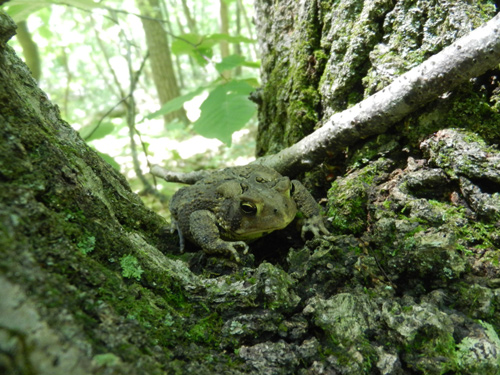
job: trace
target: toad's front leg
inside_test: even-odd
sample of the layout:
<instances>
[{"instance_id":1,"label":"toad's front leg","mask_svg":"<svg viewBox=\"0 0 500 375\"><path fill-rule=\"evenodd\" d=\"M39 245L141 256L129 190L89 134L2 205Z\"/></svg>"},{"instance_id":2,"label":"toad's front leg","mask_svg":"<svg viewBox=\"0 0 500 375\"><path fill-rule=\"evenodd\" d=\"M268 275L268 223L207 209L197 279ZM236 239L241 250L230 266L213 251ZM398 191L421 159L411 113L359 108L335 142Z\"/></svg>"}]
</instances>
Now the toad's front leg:
<instances>
[{"instance_id":1,"label":"toad's front leg","mask_svg":"<svg viewBox=\"0 0 500 375\"><path fill-rule=\"evenodd\" d=\"M249 249L248 245L242 241L226 241L221 239L220 231L216 223L216 216L211 212L207 210L200 210L191 213L189 220L191 239L197 244L208 254L220 254L232 256L236 262L240 262L240 258L238 253L238 249L243 250L243 254L247 253Z\"/></svg>"},{"instance_id":2,"label":"toad's front leg","mask_svg":"<svg viewBox=\"0 0 500 375\"><path fill-rule=\"evenodd\" d=\"M319 206L310 193L298 180L292 180L293 190L292 196L296 203L299 210L303 213L306 218L304 225L303 225L301 234L303 239L305 239L305 233L310 232L315 236L326 235L330 234L325 226L323 216L322 218Z\"/></svg>"}]
</instances>

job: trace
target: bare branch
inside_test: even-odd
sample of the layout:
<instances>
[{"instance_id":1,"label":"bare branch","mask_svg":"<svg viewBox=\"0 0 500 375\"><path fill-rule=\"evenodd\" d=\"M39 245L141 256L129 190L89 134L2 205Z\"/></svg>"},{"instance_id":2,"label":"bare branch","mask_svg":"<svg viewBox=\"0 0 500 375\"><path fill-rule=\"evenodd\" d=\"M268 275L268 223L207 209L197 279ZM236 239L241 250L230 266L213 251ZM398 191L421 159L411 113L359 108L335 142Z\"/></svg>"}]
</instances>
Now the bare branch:
<instances>
[{"instance_id":1,"label":"bare branch","mask_svg":"<svg viewBox=\"0 0 500 375\"><path fill-rule=\"evenodd\" d=\"M158 165L153 165L150 170L151 174L155 176L163 179L169 182L175 182L187 184L193 184L206 176L211 173L211 171L203 170L185 173L180 172L176 172L170 171Z\"/></svg>"},{"instance_id":2,"label":"bare branch","mask_svg":"<svg viewBox=\"0 0 500 375\"><path fill-rule=\"evenodd\" d=\"M322 127L292 146L276 154L263 157L254 162L273 168L284 175L292 176L322 162L325 158L327 152L336 154L346 147L363 138L385 132L392 125L417 109L472 78L480 75L500 63L500 14L452 44L420 65L399 77L387 87L347 110L335 114L325 121Z\"/></svg>"}]
</instances>

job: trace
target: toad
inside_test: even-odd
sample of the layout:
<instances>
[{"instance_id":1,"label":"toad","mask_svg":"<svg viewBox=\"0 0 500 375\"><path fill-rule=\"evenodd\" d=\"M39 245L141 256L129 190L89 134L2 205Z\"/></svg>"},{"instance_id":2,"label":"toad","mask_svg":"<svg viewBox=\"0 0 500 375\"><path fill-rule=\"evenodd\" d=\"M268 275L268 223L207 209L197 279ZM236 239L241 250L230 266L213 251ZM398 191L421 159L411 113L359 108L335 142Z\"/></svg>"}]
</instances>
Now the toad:
<instances>
[{"instance_id":1,"label":"toad","mask_svg":"<svg viewBox=\"0 0 500 375\"><path fill-rule=\"evenodd\" d=\"M299 181L290 179L267 167L259 165L248 165L239 167L231 167L212 173L198 181L193 185L182 188L175 193L170 204L170 208L180 239L181 252L183 250L185 238L198 245L208 254L219 254L232 257L235 261L240 262L239 252L247 253L249 248L247 243L287 226L292 222L299 211L306 217L302 230L302 239L308 231L315 236L329 233L325 226L318 206L313 197Z\"/></svg>"}]
</instances>

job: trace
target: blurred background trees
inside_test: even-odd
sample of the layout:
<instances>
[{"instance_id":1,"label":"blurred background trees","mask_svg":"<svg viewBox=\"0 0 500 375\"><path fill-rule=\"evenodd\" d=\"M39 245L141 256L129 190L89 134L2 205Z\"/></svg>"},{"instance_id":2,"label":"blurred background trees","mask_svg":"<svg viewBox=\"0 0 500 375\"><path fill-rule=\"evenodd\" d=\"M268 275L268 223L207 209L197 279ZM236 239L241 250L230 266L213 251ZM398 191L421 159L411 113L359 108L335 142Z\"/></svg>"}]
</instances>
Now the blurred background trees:
<instances>
[{"instance_id":1,"label":"blurred background trees","mask_svg":"<svg viewBox=\"0 0 500 375\"><path fill-rule=\"evenodd\" d=\"M4 3L2 7L18 24L17 40L11 43L26 62L40 86L60 108L63 117L109 162L127 176L135 192L150 191L155 182L148 173L150 164L161 163L174 170L188 170L246 163L253 158L256 126L256 105L248 99L248 94L258 86L258 62L252 21L253 2L249 0L105 0L101 1L81 0L50 1L12 0ZM176 187L171 184L160 185L167 195Z\"/></svg>"}]
</instances>

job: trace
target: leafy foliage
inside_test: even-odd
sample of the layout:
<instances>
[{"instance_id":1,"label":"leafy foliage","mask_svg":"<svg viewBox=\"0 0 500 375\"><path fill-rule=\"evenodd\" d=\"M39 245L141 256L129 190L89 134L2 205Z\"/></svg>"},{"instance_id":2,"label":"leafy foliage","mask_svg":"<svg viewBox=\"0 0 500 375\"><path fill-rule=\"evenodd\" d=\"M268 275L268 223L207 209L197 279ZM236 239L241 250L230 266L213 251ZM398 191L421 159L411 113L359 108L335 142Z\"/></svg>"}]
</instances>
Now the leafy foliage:
<instances>
[{"instance_id":1,"label":"leafy foliage","mask_svg":"<svg viewBox=\"0 0 500 375\"><path fill-rule=\"evenodd\" d=\"M232 81L216 87L208 96L201 106L201 113L200 117L194 124L194 129L200 134L208 138L216 138L228 145L231 145L231 137L232 133L242 128L256 112L255 104L248 100L248 96L253 89L253 87L244 81Z\"/></svg>"},{"instance_id":2,"label":"leafy foliage","mask_svg":"<svg viewBox=\"0 0 500 375\"><path fill-rule=\"evenodd\" d=\"M96 139L100 139L112 133L115 127L111 122L106 122L98 125L100 126L88 126L80 130L80 134L87 142Z\"/></svg>"},{"instance_id":3,"label":"leafy foliage","mask_svg":"<svg viewBox=\"0 0 500 375\"><path fill-rule=\"evenodd\" d=\"M187 34L180 35L173 41L171 49L174 54L187 54L196 59L197 62L202 65L206 65L213 56L213 48L222 41L225 41L231 43L254 43L256 41L240 35L232 36L221 33L206 35L202 35L189 33Z\"/></svg>"},{"instance_id":4,"label":"leafy foliage","mask_svg":"<svg viewBox=\"0 0 500 375\"><path fill-rule=\"evenodd\" d=\"M252 62L246 61L244 57L240 55L234 54L224 58L221 62L215 64L215 67L219 73L236 68L242 66L253 68L260 68L260 62Z\"/></svg>"},{"instance_id":5,"label":"leafy foliage","mask_svg":"<svg viewBox=\"0 0 500 375\"><path fill-rule=\"evenodd\" d=\"M129 178L148 171L148 163L158 163L168 159L176 168L194 169L193 164L204 162L205 167L217 167L237 156L248 158L253 152L254 141L242 141L231 135L248 124L255 125L255 104L248 99L248 94L259 85L256 78L260 64L256 59L255 44L248 16L240 13L241 20L248 19L238 25L231 23L229 33L219 33L218 8L208 0L187 0L190 16L182 6L167 6L168 12L163 12L161 22L168 35L176 75L182 95L157 108L154 104L158 102L148 60L148 53L139 9L134 1L114 0L99 3L92 0L69 0L62 2L54 0L11 0L1 7L17 22L25 20L41 59L42 70L40 86L60 108L63 116L98 153L115 168L125 173ZM249 12L253 5L250 0L226 1L232 21L237 11ZM164 115L177 111L186 108L191 123L172 122L164 124ZM215 140L205 140L209 146L192 147L189 140L195 136L194 131L203 136L217 139L228 146L235 142L230 151ZM223 58L220 49L220 42L227 42L232 49L232 54ZM24 51L14 38L11 43L20 56ZM195 28L187 27L189 16L195 24ZM191 148L189 155L181 151L182 146ZM136 148L131 147L132 137Z\"/></svg>"},{"instance_id":6,"label":"leafy foliage","mask_svg":"<svg viewBox=\"0 0 500 375\"><path fill-rule=\"evenodd\" d=\"M255 89L250 83L255 83L250 80L232 80L226 83L220 84L210 87L203 87L168 102L158 111L147 116L147 118L154 118L179 109L184 103L192 99L207 89L209 92L208 96L200 107L201 113L200 117L194 124L194 130L199 134L208 138L216 138L227 145L231 146L231 136L235 131L239 130L252 118L256 111L255 104L248 99L249 94Z\"/></svg>"},{"instance_id":7,"label":"leafy foliage","mask_svg":"<svg viewBox=\"0 0 500 375\"><path fill-rule=\"evenodd\" d=\"M27 19L29 15L39 10L50 6L58 3L57 1L43 0L39 1L27 0L13 0L9 2L8 13L13 19L16 22L22 21ZM102 5L95 2L91 0L65 0L64 5L71 6L77 8L86 10L90 10L96 8L103 7Z\"/></svg>"},{"instance_id":8,"label":"leafy foliage","mask_svg":"<svg viewBox=\"0 0 500 375\"><path fill-rule=\"evenodd\" d=\"M201 87L184 95L178 97L166 103L157 111L153 113L146 116L145 119L151 119L162 116L177 110L181 109L185 103L191 100L205 91L206 87Z\"/></svg>"}]
</instances>

